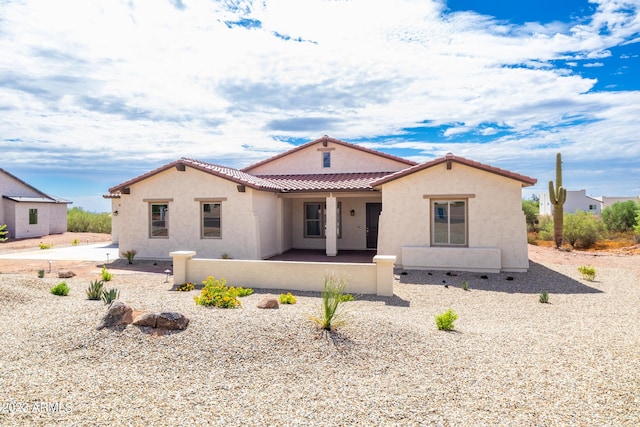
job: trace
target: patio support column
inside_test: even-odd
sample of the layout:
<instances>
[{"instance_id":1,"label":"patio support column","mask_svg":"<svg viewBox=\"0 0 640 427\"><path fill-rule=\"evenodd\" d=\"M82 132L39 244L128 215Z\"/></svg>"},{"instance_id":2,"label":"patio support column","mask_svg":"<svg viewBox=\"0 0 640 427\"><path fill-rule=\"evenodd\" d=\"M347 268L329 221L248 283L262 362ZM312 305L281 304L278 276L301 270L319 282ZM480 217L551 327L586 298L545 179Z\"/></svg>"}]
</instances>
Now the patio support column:
<instances>
[{"instance_id":1,"label":"patio support column","mask_svg":"<svg viewBox=\"0 0 640 427\"><path fill-rule=\"evenodd\" d=\"M337 250L337 199L331 193L326 199L326 222L325 226L326 248L326 252L327 256L336 256L338 251Z\"/></svg>"}]
</instances>

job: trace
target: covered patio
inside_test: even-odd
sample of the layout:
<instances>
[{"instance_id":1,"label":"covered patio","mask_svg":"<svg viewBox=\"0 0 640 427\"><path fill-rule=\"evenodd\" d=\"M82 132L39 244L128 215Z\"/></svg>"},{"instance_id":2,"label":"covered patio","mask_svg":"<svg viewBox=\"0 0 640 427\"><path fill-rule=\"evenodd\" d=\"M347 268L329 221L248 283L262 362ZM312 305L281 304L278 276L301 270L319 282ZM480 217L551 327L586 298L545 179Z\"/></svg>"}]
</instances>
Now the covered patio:
<instances>
[{"instance_id":1,"label":"covered patio","mask_svg":"<svg viewBox=\"0 0 640 427\"><path fill-rule=\"evenodd\" d=\"M282 261L315 262L338 263L373 263L373 257L377 255L377 250L341 250L334 256L328 256L325 250L307 249L292 249L281 254L265 259L267 261Z\"/></svg>"}]
</instances>

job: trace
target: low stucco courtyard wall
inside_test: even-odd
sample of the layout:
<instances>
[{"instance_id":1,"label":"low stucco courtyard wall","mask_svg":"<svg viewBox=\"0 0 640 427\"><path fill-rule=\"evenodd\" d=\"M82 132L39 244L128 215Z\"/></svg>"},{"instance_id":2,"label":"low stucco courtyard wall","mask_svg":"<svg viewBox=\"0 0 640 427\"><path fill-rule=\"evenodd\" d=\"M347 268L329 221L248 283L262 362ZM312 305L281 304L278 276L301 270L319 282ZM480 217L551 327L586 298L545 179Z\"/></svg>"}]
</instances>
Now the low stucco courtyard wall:
<instances>
[{"instance_id":1,"label":"low stucco courtyard wall","mask_svg":"<svg viewBox=\"0 0 640 427\"><path fill-rule=\"evenodd\" d=\"M348 282L346 289L348 293L393 296L393 270L396 257L379 255L375 256L372 263L335 263L313 262L221 259L197 259L195 251L178 251L169 253L173 260L173 279L176 284L187 282L200 283L210 275L218 279L224 278L231 285L267 289L280 289L296 291L322 291L325 277L331 274L347 278Z\"/></svg>"}]
</instances>

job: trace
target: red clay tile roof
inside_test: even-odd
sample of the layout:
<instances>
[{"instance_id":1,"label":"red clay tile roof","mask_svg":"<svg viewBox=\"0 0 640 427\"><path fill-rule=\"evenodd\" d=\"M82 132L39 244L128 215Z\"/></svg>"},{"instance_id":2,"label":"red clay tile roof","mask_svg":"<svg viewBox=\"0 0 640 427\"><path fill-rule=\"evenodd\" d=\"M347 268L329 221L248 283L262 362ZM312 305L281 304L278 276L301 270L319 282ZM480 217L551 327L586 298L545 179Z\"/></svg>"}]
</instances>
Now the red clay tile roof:
<instances>
[{"instance_id":1,"label":"red clay tile roof","mask_svg":"<svg viewBox=\"0 0 640 427\"><path fill-rule=\"evenodd\" d=\"M420 164L391 174L381 178L371 183L372 188L406 176L449 161L465 165L516 180L521 182L523 187L536 184L537 179L533 178L513 172L474 161L448 153L445 157L439 158L432 161Z\"/></svg>"},{"instance_id":2,"label":"red clay tile roof","mask_svg":"<svg viewBox=\"0 0 640 427\"><path fill-rule=\"evenodd\" d=\"M323 137L299 146L287 151L244 168L241 170L246 172L259 166L266 164L295 152L302 150L308 147L325 141L330 142L378 156L406 164L408 166L412 166L417 164L416 162L406 159L363 147L358 145L325 136Z\"/></svg>"},{"instance_id":3,"label":"red clay tile roof","mask_svg":"<svg viewBox=\"0 0 640 427\"><path fill-rule=\"evenodd\" d=\"M191 167L210 174L224 178L229 180L255 189L277 191L281 188L268 181L235 169L186 158L182 158L170 163L113 187L108 190L110 194L103 197L108 198L113 198L125 188L150 177L167 170L182 165Z\"/></svg>"},{"instance_id":4,"label":"red clay tile roof","mask_svg":"<svg viewBox=\"0 0 640 427\"><path fill-rule=\"evenodd\" d=\"M383 177L389 175L390 172L370 172L366 173L348 173L326 174L286 175L262 175L258 177L269 181L278 186L282 192L304 192L327 191L368 191L372 190L370 183L375 180Z\"/></svg>"}]
</instances>

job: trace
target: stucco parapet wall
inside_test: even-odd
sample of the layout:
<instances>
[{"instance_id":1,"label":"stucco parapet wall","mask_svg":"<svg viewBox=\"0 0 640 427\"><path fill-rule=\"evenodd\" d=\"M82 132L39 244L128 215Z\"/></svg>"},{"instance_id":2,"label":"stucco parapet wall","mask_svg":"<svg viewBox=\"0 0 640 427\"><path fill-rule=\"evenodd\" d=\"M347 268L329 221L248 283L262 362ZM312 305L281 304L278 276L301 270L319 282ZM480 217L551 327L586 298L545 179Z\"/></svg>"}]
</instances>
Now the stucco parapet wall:
<instances>
[{"instance_id":1,"label":"stucco parapet wall","mask_svg":"<svg viewBox=\"0 0 640 427\"><path fill-rule=\"evenodd\" d=\"M169 253L173 258L174 273L173 278L175 285L187 282L200 283L209 276L223 278L231 285L250 287L262 289L279 289L295 291L309 291L322 292L326 275L334 274L346 277L348 281L346 292L360 294L372 294L382 296L392 296L394 280L393 271L396 256L376 256L373 263L341 263L301 262L225 259L208 259L194 258L196 251L178 251Z\"/></svg>"}]
</instances>

